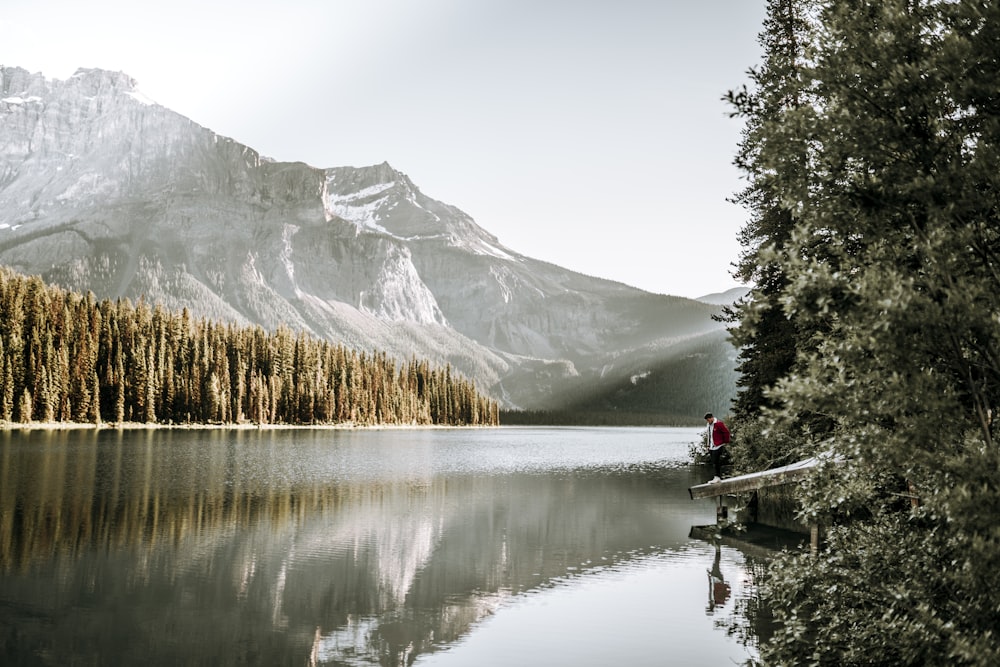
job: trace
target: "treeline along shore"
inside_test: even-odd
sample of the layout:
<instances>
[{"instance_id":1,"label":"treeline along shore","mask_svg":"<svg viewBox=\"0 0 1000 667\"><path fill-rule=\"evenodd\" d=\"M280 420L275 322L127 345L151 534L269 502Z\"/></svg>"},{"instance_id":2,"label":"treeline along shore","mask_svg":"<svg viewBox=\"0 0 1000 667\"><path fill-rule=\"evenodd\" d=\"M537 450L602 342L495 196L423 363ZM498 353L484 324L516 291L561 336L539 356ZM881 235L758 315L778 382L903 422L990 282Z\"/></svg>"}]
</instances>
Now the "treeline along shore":
<instances>
[{"instance_id":1,"label":"treeline along shore","mask_svg":"<svg viewBox=\"0 0 1000 667\"><path fill-rule=\"evenodd\" d=\"M496 425L500 419L498 405L447 366L439 368L414 358L401 365L383 353L360 352L282 327L270 334L260 327L214 322L140 301L134 305L127 299L97 301L93 294L80 295L0 266L0 357L1 363L0 422L19 424L34 422L63 423L229 424Z\"/></svg>"}]
</instances>

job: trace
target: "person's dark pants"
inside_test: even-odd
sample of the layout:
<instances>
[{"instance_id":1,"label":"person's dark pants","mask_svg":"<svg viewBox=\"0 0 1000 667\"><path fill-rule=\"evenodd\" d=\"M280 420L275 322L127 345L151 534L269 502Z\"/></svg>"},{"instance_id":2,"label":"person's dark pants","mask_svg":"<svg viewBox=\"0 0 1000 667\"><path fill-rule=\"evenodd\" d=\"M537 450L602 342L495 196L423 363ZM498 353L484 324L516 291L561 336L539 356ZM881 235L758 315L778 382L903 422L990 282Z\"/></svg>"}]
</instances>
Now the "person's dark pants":
<instances>
[{"instance_id":1,"label":"person's dark pants","mask_svg":"<svg viewBox=\"0 0 1000 667\"><path fill-rule=\"evenodd\" d=\"M722 458L724 449L724 445L717 448L709 450L711 461L714 468L715 476L721 478Z\"/></svg>"}]
</instances>

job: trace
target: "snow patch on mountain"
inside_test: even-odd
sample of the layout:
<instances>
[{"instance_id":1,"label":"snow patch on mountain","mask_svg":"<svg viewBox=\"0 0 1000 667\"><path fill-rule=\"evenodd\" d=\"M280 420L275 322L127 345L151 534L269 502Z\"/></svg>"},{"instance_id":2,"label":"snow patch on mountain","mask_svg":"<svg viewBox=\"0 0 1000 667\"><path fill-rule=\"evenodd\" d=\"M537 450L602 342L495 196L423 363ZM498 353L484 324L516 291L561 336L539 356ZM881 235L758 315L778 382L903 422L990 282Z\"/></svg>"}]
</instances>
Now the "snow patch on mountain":
<instances>
[{"instance_id":1,"label":"snow patch on mountain","mask_svg":"<svg viewBox=\"0 0 1000 667\"><path fill-rule=\"evenodd\" d=\"M512 261L518 261L515 257L494 245L486 242L481 239L476 239L477 243L467 244L467 248L476 254L495 257L501 259Z\"/></svg>"},{"instance_id":2,"label":"snow patch on mountain","mask_svg":"<svg viewBox=\"0 0 1000 667\"><path fill-rule=\"evenodd\" d=\"M138 90L132 90L124 93L133 99L146 106L156 105L156 102Z\"/></svg>"},{"instance_id":3,"label":"snow patch on mountain","mask_svg":"<svg viewBox=\"0 0 1000 667\"><path fill-rule=\"evenodd\" d=\"M241 266L241 272L242 276L246 281L256 285L265 285L266 283L263 275L257 267L257 253L253 251L248 251L246 260Z\"/></svg>"},{"instance_id":4,"label":"snow patch on mountain","mask_svg":"<svg viewBox=\"0 0 1000 667\"><path fill-rule=\"evenodd\" d=\"M334 182L332 178L327 180L327 188L324 193L324 206L328 214L352 223L361 228L365 228L391 235L388 230L381 226L378 222L380 218L380 210L387 200L387 196L377 196L394 187L395 183L379 183L362 189L358 191L342 194L331 192L329 186Z\"/></svg>"},{"instance_id":5,"label":"snow patch on mountain","mask_svg":"<svg viewBox=\"0 0 1000 667\"><path fill-rule=\"evenodd\" d=\"M509 272L503 271L498 266L490 266L490 273L498 285L503 300L505 304L510 303L513 297L513 290L511 286L507 284L505 279Z\"/></svg>"},{"instance_id":6,"label":"snow patch on mountain","mask_svg":"<svg viewBox=\"0 0 1000 667\"><path fill-rule=\"evenodd\" d=\"M650 371L645 371L638 374L633 374L630 379L632 385L638 385L639 381L646 378L650 376Z\"/></svg>"},{"instance_id":7,"label":"snow patch on mountain","mask_svg":"<svg viewBox=\"0 0 1000 667\"><path fill-rule=\"evenodd\" d=\"M446 319L431 291L420 277L412 261L412 257L408 248L401 246L393 246L381 268L379 274L370 290L361 291L359 309L390 321L410 321L422 324L447 324Z\"/></svg>"},{"instance_id":8,"label":"snow patch on mountain","mask_svg":"<svg viewBox=\"0 0 1000 667\"><path fill-rule=\"evenodd\" d=\"M285 224L282 230L282 248L279 254L279 257L294 290L298 297L302 294L295 283L295 266L292 260L292 239L295 233L299 231L299 227L295 225Z\"/></svg>"},{"instance_id":9,"label":"snow patch on mountain","mask_svg":"<svg viewBox=\"0 0 1000 667\"><path fill-rule=\"evenodd\" d=\"M5 103L11 105L19 105L35 103L40 103L43 101L41 97L35 96L22 97L18 96L12 96L6 98L0 99L0 103Z\"/></svg>"}]
</instances>

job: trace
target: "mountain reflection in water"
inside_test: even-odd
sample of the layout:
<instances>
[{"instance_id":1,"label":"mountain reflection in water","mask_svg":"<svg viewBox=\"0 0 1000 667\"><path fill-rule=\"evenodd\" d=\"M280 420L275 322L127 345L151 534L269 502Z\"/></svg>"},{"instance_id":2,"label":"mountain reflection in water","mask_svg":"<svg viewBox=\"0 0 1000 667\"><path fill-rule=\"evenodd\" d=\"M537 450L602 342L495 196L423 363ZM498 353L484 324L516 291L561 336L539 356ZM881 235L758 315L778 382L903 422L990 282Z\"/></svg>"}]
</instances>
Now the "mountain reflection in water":
<instances>
[{"instance_id":1,"label":"mountain reflection in water","mask_svg":"<svg viewBox=\"0 0 1000 667\"><path fill-rule=\"evenodd\" d=\"M682 464L693 429L493 429L489 430L285 431L7 431L0 436L0 639L8 662L68 663L404 665L455 643L510 600L584 574L690 546L690 526L715 517L712 504L691 502L685 489L700 478ZM703 596L691 613L704 615Z\"/></svg>"}]
</instances>

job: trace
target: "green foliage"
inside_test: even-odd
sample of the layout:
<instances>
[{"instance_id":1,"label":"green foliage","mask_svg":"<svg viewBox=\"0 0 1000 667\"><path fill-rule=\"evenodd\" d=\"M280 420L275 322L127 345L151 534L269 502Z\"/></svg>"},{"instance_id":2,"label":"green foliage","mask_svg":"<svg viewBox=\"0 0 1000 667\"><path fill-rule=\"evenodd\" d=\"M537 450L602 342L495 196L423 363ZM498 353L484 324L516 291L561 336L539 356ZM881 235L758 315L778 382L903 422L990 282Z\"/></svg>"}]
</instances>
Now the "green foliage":
<instances>
[{"instance_id":1,"label":"green foliage","mask_svg":"<svg viewBox=\"0 0 1000 667\"><path fill-rule=\"evenodd\" d=\"M769 6L773 27L791 8L809 20L796 35L795 74L766 68L741 108L751 119L743 157L757 209L746 238L754 240L752 257L779 279L764 288L763 305L745 304L735 339L762 368L775 351L754 346L781 340L773 315L777 307L789 324L795 359L768 384L755 377L757 405L741 403L741 415L759 426L737 430L750 436L747 463L771 460L769 438L782 437L806 454L830 449L842 463L823 467L802 489L802 516L829 525L828 548L819 557L799 556L780 560L772 569L765 594L781 627L762 652L768 664L925 664L992 665L1000 661L1000 608L996 604L1000 534L993 518L1000 507L1000 464L993 430L1000 403L1000 77L1000 4L983 0L836 0L794 3L775 0ZM789 226L759 232L764 215L785 210ZM776 104L770 94L780 83L790 103ZM779 60L778 40L765 41L771 63Z\"/></svg>"},{"instance_id":2,"label":"green foliage","mask_svg":"<svg viewBox=\"0 0 1000 667\"><path fill-rule=\"evenodd\" d=\"M400 367L383 353L358 352L282 328L270 335L258 327L239 327L190 318L186 310L179 314L126 301L95 303L92 295L83 296L45 285L39 278L22 276L0 268L0 360L4 372L0 411L3 421L191 423L373 424L432 424L497 425L498 405L477 393L471 383L453 374L449 366L439 370L415 359Z\"/></svg>"},{"instance_id":3,"label":"green foliage","mask_svg":"<svg viewBox=\"0 0 1000 667\"><path fill-rule=\"evenodd\" d=\"M1000 619L995 597L1000 580L1000 545L996 528L972 530L967 525L958 530L930 508L911 512L888 510L869 519L830 529L827 536L828 546L821 559L807 554L787 555L772 565L763 594L776 618L778 631L761 650L765 665L996 665L1000 659L996 630ZM995 492L983 499L976 489L966 487L958 492L977 516L994 516L999 509ZM990 462L995 485L997 470L995 461Z\"/></svg>"},{"instance_id":4,"label":"green foliage","mask_svg":"<svg viewBox=\"0 0 1000 667\"><path fill-rule=\"evenodd\" d=\"M731 462L736 471L747 472L765 470L790 464L802 458L801 442L786 432L776 430L772 431L759 421L745 421L732 428L732 442L727 447Z\"/></svg>"}]
</instances>

